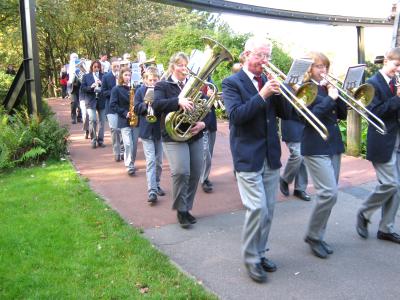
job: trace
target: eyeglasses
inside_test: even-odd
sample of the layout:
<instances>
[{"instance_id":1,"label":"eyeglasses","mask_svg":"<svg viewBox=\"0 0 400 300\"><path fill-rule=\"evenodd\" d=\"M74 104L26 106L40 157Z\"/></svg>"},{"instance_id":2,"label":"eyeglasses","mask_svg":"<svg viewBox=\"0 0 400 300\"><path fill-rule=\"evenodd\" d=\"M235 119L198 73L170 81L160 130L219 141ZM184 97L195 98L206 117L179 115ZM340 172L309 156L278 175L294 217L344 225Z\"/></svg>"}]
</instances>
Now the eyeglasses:
<instances>
[{"instance_id":1,"label":"eyeglasses","mask_svg":"<svg viewBox=\"0 0 400 300\"><path fill-rule=\"evenodd\" d=\"M175 64L176 67L182 68L186 68L188 66L185 64Z\"/></svg>"},{"instance_id":2,"label":"eyeglasses","mask_svg":"<svg viewBox=\"0 0 400 300\"><path fill-rule=\"evenodd\" d=\"M251 51L252 54L259 59L262 60L262 59L270 61L271 59L271 54L269 53L259 53Z\"/></svg>"},{"instance_id":3,"label":"eyeglasses","mask_svg":"<svg viewBox=\"0 0 400 300\"><path fill-rule=\"evenodd\" d=\"M312 66L318 69L322 69L327 68L327 66L323 64L319 64L317 65L313 64Z\"/></svg>"}]
</instances>

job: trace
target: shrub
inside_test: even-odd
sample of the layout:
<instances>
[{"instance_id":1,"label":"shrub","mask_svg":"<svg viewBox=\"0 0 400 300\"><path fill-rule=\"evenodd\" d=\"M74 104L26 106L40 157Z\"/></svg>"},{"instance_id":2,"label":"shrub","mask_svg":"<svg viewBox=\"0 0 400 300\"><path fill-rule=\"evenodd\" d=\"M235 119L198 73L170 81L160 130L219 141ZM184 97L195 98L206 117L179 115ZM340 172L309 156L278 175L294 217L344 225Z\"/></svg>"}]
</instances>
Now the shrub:
<instances>
[{"instance_id":1,"label":"shrub","mask_svg":"<svg viewBox=\"0 0 400 300\"><path fill-rule=\"evenodd\" d=\"M16 111L12 115L7 113L3 107L0 107L0 169L6 169L21 165L25 165L36 164L46 159L59 159L67 153L67 146L68 128L60 126L46 105L44 105L44 112L40 118L29 116L26 108Z\"/></svg>"},{"instance_id":2,"label":"shrub","mask_svg":"<svg viewBox=\"0 0 400 300\"><path fill-rule=\"evenodd\" d=\"M3 101L11 85L14 78L14 76L6 74L5 73L4 71L0 71L0 103L3 103Z\"/></svg>"}]
</instances>

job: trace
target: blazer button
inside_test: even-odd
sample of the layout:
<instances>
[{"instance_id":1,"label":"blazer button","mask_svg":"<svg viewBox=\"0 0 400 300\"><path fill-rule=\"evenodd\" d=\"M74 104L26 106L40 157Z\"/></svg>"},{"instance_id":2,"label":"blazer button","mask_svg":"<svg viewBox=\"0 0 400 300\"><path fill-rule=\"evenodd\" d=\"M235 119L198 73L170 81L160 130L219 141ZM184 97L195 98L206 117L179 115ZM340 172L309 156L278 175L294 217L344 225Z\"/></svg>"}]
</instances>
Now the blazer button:
<instances>
[{"instance_id":1,"label":"blazer button","mask_svg":"<svg viewBox=\"0 0 400 300\"><path fill-rule=\"evenodd\" d=\"M335 114L336 112L337 111L333 110L332 113Z\"/></svg>"}]
</instances>

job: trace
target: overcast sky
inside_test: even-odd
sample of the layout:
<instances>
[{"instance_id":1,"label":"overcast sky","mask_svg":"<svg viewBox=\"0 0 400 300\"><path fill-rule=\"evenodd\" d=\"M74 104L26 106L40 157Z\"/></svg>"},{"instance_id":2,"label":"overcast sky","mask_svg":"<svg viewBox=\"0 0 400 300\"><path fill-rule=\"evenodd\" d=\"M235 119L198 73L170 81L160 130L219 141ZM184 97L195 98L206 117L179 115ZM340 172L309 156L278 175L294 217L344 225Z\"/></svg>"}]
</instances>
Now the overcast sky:
<instances>
[{"instance_id":1,"label":"overcast sky","mask_svg":"<svg viewBox=\"0 0 400 300\"><path fill-rule=\"evenodd\" d=\"M333 26L284 21L227 14L222 14L223 20L227 21L234 31L238 33L252 32L257 35L266 35L280 42L287 51L294 57L298 57L311 50L322 51L330 57L332 64L332 69L339 75L346 72L348 66L357 64L357 32L355 27L343 26ZM393 0L337 0L333 1L317 0L281 0L277 1L259 0L241 0L236 2L281 9L328 14L382 18L390 17L392 4L398 2ZM371 61L377 55L382 55L390 46L393 31L392 27L365 27L366 58Z\"/></svg>"}]
</instances>

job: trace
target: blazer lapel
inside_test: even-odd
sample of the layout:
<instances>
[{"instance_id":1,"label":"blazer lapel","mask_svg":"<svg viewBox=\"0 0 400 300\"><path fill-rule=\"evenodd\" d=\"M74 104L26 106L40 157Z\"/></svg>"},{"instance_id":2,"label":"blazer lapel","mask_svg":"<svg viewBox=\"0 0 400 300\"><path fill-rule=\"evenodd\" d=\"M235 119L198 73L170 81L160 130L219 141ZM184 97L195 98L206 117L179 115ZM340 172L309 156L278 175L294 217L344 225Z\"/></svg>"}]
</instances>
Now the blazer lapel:
<instances>
[{"instance_id":1,"label":"blazer lapel","mask_svg":"<svg viewBox=\"0 0 400 300\"><path fill-rule=\"evenodd\" d=\"M238 75L240 79L243 83L244 87L248 93L253 95L259 91L255 88L255 87L252 81L243 70L240 70L238 74Z\"/></svg>"}]
</instances>

